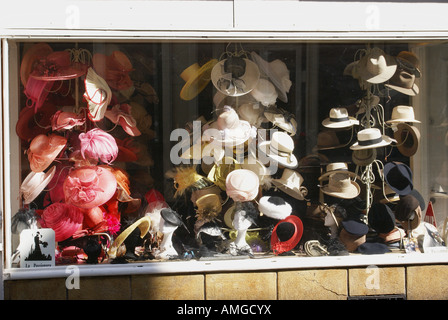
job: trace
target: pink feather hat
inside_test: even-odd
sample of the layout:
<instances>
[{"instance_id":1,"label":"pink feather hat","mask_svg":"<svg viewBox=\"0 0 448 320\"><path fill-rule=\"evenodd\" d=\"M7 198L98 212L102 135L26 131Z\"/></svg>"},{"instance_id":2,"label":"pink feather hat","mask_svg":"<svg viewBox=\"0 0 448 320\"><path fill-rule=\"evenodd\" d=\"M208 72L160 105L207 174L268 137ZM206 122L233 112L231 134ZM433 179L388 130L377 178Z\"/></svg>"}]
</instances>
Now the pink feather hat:
<instances>
[{"instance_id":1,"label":"pink feather hat","mask_svg":"<svg viewBox=\"0 0 448 320\"><path fill-rule=\"evenodd\" d=\"M113 162L117 158L118 154L118 148L117 143L114 137L108 133L98 128L95 128L85 133L81 133L78 137L80 142L80 150L82 155L85 159L88 158L95 159L104 163L109 164Z\"/></svg>"}]
</instances>

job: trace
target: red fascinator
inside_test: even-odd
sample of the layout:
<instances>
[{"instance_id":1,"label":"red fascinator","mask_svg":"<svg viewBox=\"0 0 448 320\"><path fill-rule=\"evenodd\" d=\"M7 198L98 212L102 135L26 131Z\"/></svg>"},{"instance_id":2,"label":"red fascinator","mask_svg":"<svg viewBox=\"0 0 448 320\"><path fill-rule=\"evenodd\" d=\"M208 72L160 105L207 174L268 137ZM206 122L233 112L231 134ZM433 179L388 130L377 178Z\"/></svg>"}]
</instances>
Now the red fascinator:
<instances>
[{"instance_id":1,"label":"red fascinator","mask_svg":"<svg viewBox=\"0 0 448 320\"><path fill-rule=\"evenodd\" d=\"M89 158L99 160L106 164L110 164L117 158L118 154L118 147L115 139L113 136L102 130L97 128L95 128L87 132L79 134L80 148L81 153L84 158L88 157Z\"/></svg>"},{"instance_id":2,"label":"red fascinator","mask_svg":"<svg viewBox=\"0 0 448 320\"><path fill-rule=\"evenodd\" d=\"M84 216L80 209L72 205L64 203L54 203L49 206L43 210L40 223L41 223L42 227L52 228L55 232L55 240L58 242L65 240L69 238L77 231L81 229L84 217Z\"/></svg>"},{"instance_id":3,"label":"red fascinator","mask_svg":"<svg viewBox=\"0 0 448 320\"><path fill-rule=\"evenodd\" d=\"M59 154L64 148L67 142L67 138L55 134L51 134L47 136L43 134L40 134L31 141L29 149L27 151L28 159L30 163L30 167L32 171L37 172L41 172L45 170L56 158Z\"/></svg>"},{"instance_id":4,"label":"red fascinator","mask_svg":"<svg viewBox=\"0 0 448 320\"><path fill-rule=\"evenodd\" d=\"M114 174L105 168L94 166L86 166L72 169L64 181L63 188L66 203L72 204L78 207L88 209L99 206L105 203L114 196L117 188L117 182Z\"/></svg>"},{"instance_id":5,"label":"red fascinator","mask_svg":"<svg viewBox=\"0 0 448 320\"><path fill-rule=\"evenodd\" d=\"M272 232L271 239L271 247L275 255L290 251L298 244L302 237L303 233L303 224L300 218L294 215L290 215L277 223Z\"/></svg>"}]
</instances>

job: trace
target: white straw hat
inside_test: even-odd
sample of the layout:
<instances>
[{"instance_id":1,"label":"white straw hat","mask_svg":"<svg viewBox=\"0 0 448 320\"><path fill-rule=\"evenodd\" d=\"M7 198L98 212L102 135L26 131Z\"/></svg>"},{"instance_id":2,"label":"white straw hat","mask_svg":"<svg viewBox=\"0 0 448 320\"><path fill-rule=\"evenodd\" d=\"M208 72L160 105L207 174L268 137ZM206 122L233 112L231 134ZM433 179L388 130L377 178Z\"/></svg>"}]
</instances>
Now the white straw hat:
<instances>
[{"instance_id":1,"label":"white straw hat","mask_svg":"<svg viewBox=\"0 0 448 320\"><path fill-rule=\"evenodd\" d=\"M329 128L341 128L350 127L354 125L358 125L359 121L355 118L353 117L349 117L348 112L346 108L333 108L331 109L330 110L329 117L323 120L322 123L323 126Z\"/></svg>"},{"instance_id":2,"label":"white straw hat","mask_svg":"<svg viewBox=\"0 0 448 320\"><path fill-rule=\"evenodd\" d=\"M357 134L358 141L353 144L350 148L352 150L356 150L376 148L385 146L389 145L393 142L396 142L396 140L391 138L386 135L382 135L380 130L377 128L368 128L366 129L360 130Z\"/></svg>"},{"instance_id":3,"label":"white straw hat","mask_svg":"<svg viewBox=\"0 0 448 320\"><path fill-rule=\"evenodd\" d=\"M272 135L270 141L264 141L259 144L259 150L269 158L273 160L282 166L292 169L298 167L298 161L296 157L293 153L294 149L294 142L290 135L284 132L280 131L275 131Z\"/></svg>"},{"instance_id":4,"label":"white straw hat","mask_svg":"<svg viewBox=\"0 0 448 320\"><path fill-rule=\"evenodd\" d=\"M386 121L386 123L393 123L410 122L421 123L421 121L415 119L414 110L412 106L408 106L400 105L393 108L391 118L390 120Z\"/></svg>"}]
</instances>

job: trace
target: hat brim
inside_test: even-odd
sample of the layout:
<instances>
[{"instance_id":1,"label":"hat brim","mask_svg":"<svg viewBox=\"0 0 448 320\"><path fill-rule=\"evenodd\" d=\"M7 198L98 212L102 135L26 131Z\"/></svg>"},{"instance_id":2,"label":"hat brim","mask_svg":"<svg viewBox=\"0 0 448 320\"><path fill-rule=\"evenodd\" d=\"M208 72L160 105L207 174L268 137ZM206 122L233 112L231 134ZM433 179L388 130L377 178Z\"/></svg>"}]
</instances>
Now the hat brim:
<instances>
[{"instance_id":1,"label":"hat brim","mask_svg":"<svg viewBox=\"0 0 448 320\"><path fill-rule=\"evenodd\" d=\"M349 117L349 120L337 122L331 121L331 119L329 118L327 118L322 121L322 125L325 127L330 128L342 128L351 127L355 125L359 125L359 120L353 117Z\"/></svg>"},{"instance_id":2,"label":"hat brim","mask_svg":"<svg viewBox=\"0 0 448 320\"><path fill-rule=\"evenodd\" d=\"M389 84L385 84L385 86L399 92L410 96L414 96L418 94L419 92L419 87L414 83L412 87L413 88L405 88L395 85Z\"/></svg>"},{"instance_id":3,"label":"hat brim","mask_svg":"<svg viewBox=\"0 0 448 320\"><path fill-rule=\"evenodd\" d=\"M184 85L181 90L180 94L180 98L187 101L194 99L199 93L203 91L210 81L210 74L213 67L218 63L218 59L212 59L200 67L196 74L188 79L188 80Z\"/></svg>"},{"instance_id":4,"label":"hat brim","mask_svg":"<svg viewBox=\"0 0 448 320\"><path fill-rule=\"evenodd\" d=\"M306 193L305 195L300 189L300 187L297 187L295 186L292 188L286 185L283 181L275 179L273 180L272 181L272 185L273 184L279 189L283 192L292 197L298 200L305 200ZM306 187L301 187L304 188Z\"/></svg>"},{"instance_id":5,"label":"hat brim","mask_svg":"<svg viewBox=\"0 0 448 320\"><path fill-rule=\"evenodd\" d=\"M271 247L275 248L280 242L277 233L277 228L280 223L287 222L292 223L295 227L295 232L292 238L286 241L281 242L280 248L276 250L275 254L280 254L284 252L287 252L295 248L300 241L302 237L303 233L303 224L300 218L294 215L290 215L283 220L282 220L277 223L272 232L271 239Z\"/></svg>"},{"instance_id":6,"label":"hat brim","mask_svg":"<svg viewBox=\"0 0 448 320\"><path fill-rule=\"evenodd\" d=\"M409 125L405 123L400 123L397 127L399 128L394 133L394 137L397 142L397 147L401 154L407 157L413 156L417 152L419 145L421 135L419 130L415 127Z\"/></svg>"},{"instance_id":7,"label":"hat brim","mask_svg":"<svg viewBox=\"0 0 448 320\"><path fill-rule=\"evenodd\" d=\"M291 157L290 155L291 160L289 163L285 156L283 157L277 154L272 154L268 152L268 149L270 149L270 145L271 141L265 141L260 143L259 143L258 147L261 152L269 158L271 159L282 166L289 169L294 169L298 167L298 161L297 157L293 154L291 152Z\"/></svg>"},{"instance_id":8,"label":"hat brim","mask_svg":"<svg viewBox=\"0 0 448 320\"><path fill-rule=\"evenodd\" d=\"M358 141L356 142L351 146L350 147L351 150L360 150L376 148L383 147L390 145L393 142L397 143L396 142L396 140L389 137L390 136L382 135L382 141L376 144L374 144L366 146L359 145L359 143Z\"/></svg>"},{"instance_id":9,"label":"hat brim","mask_svg":"<svg viewBox=\"0 0 448 320\"><path fill-rule=\"evenodd\" d=\"M26 87L26 84L30 75L33 70L34 64L40 59L45 57L54 51L47 43L39 43L34 45L30 49L26 51L22 60L20 70L20 75L21 81L24 87Z\"/></svg>"},{"instance_id":10,"label":"hat brim","mask_svg":"<svg viewBox=\"0 0 448 320\"><path fill-rule=\"evenodd\" d=\"M32 202L44 189L50 182L53 178L55 174L56 170L56 165L51 168L46 173L40 172L35 172L31 171L22 183L21 189L27 184L34 178L38 175L43 175L43 177L40 182L40 183L35 186L33 190L28 196L24 196L24 204L28 204Z\"/></svg>"},{"instance_id":11,"label":"hat brim","mask_svg":"<svg viewBox=\"0 0 448 320\"><path fill-rule=\"evenodd\" d=\"M330 188L328 184L321 187L321 191L325 194L338 198L345 199L352 199L356 197L360 194L360 186L354 181L350 181L350 185L344 191L344 192L335 191Z\"/></svg>"}]
</instances>

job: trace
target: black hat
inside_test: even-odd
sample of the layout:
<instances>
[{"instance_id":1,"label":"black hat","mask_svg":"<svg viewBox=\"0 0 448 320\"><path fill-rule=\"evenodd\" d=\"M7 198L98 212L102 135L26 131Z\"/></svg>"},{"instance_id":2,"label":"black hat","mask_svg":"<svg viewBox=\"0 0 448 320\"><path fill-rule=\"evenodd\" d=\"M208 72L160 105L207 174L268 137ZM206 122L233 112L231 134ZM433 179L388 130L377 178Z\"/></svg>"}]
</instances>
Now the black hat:
<instances>
[{"instance_id":1,"label":"black hat","mask_svg":"<svg viewBox=\"0 0 448 320\"><path fill-rule=\"evenodd\" d=\"M186 230L187 228L183 221L182 220L180 215L175 211L170 208L165 208L161 210L161 215L165 222L171 225L176 226L184 226Z\"/></svg>"},{"instance_id":2,"label":"black hat","mask_svg":"<svg viewBox=\"0 0 448 320\"><path fill-rule=\"evenodd\" d=\"M379 203L373 203L368 213L368 223L373 229L379 233L388 233L394 229L395 225L395 216L391 208L385 204Z\"/></svg>"},{"instance_id":3,"label":"black hat","mask_svg":"<svg viewBox=\"0 0 448 320\"><path fill-rule=\"evenodd\" d=\"M384 169L384 178L386 182L390 187L394 191L399 195L405 195L410 193L413 189L413 175L411 170L406 164L398 162L390 162L385 164Z\"/></svg>"},{"instance_id":4,"label":"black hat","mask_svg":"<svg viewBox=\"0 0 448 320\"><path fill-rule=\"evenodd\" d=\"M357 251L358 252L362 254L382 254L386 253L391 252L391 251L388 246L382 243L372 242L366 242L358 246Z\"/></svg>"},{"instance_id":5,"label":"black hat","mask_svg":"<svg viewBox=\"0 0 448 320\"><path fill-rule=\"evenodd\" d=\"M343 228L351 235L360 236L366 235L368 233L369 227L364 223L360 221L354 220L346 220L342 221L342 223Z\"/></svg>"}]
</instances>

